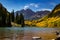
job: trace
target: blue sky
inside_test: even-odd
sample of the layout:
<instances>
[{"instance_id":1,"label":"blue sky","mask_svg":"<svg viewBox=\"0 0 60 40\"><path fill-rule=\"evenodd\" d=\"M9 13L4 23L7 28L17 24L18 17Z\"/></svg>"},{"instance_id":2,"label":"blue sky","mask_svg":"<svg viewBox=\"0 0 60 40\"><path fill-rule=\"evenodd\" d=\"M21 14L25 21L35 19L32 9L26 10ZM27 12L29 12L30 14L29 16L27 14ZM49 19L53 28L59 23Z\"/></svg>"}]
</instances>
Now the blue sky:
<instances>
[{"instance_id":1,"label":"blue sky","mask_svg":"<svg viewBox=\"0 0 60 40\"><path fill-rule=\"evenodd\" d=\"M23 9L27 10L25 9L29 8L33 10L33 11L46 10L52 10L56 5L60 3L60 0L0 0L0 4L1 2L6 9L7 7L7 9L10 13L14 8L15 11Z\"/></svg>"}]
</instances>

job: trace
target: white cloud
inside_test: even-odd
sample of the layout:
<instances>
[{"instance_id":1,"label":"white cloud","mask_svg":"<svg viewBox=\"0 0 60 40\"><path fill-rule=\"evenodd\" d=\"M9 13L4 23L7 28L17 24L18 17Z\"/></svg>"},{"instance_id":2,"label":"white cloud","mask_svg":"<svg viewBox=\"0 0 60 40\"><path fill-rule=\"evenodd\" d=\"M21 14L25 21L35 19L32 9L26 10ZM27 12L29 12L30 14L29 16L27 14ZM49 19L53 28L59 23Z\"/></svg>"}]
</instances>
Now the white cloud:
<instances>
[{"instance_id":1,"label":"white cloud","mask_svg":"<svg viewBox=\"0 0 60 40\"><path fill-rule=\"evenodd\" d=\"M27 8L33 7L38 8L39 6L39 4L31 3L29 4L24 6L25 11Z\"/></svg>"},{"instance_id":2,"label":"white cloud","mask_svg":"<svg viewBox=\"0 0 60 40\"><path fill-rule=\"evenodd\" d=\"M30 7L27 5L25 5L24 8L25 10Z\"/></svg>"},{"instance_id":3,"label":"white cloud","mask_svg":"<svg viewBox=\"0 0 60 40\"><path fill-rule=\"evenodd\" d=\"M36 5L34 6L37 8L40 6Z\"/></svg>"}]
</instances>

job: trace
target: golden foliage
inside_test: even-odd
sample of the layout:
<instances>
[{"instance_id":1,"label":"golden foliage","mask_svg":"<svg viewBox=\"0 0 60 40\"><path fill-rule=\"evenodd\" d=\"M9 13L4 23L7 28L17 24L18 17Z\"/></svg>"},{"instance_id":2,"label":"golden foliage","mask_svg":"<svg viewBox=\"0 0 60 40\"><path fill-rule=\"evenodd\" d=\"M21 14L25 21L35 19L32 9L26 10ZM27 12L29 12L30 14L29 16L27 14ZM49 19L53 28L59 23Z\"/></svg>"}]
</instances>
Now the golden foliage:
<instances>
[{"instance_id":1,"label":"golden foliage","mask_svg":"<svg viewBox=\"0 0 60 40\"><path fill-rule=\"evenodd\" d=\"M41 27L46 27L47 26L47 22L45 21L41 21L43 22L36 23L36 26Z\"/></svg>"},{"instance_id":2,"label":"golden foliage","mask_svg":"<svg viewBox=\"0 0 60 40\"><path fill-rule=\"evenodd\" d=\"M25 25L29 25L29 26L33 23L30 21L25 21Z\"/></svg>"},{"instance_id":3,"label":"golden foliage","mask_svg":"<svg viewBox=\"0 0 60 40\"><path fill-rule=\"evenodd\" d=\"M60 27L60 17L52 17L45 20L41 21L36 20L30 21L25 21L25 24L32 26L34 25L38 27L51 27L49 28L54 27Z\"/></svg>"},{"instance_id":4,"label":"golden foliage","mask_svg":"<svg viewBox=\"0 0 60 40\"><path fill-rule=\"evenodd\" d=\"M40 22L36 24L36 26L45 27L60 27L60 17L51 17L53 18L49 18L45 21Z\"/></svg>"}]
</instances>

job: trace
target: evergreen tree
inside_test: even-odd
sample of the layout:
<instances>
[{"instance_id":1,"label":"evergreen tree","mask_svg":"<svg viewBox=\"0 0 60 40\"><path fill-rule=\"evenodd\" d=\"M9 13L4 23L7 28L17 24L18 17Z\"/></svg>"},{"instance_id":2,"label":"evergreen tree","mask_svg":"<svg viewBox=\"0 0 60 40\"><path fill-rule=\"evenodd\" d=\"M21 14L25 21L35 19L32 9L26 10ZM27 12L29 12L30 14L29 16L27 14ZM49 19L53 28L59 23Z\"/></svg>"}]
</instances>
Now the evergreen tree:
<instances>
[{"instance_id":1,"label":"evergreen tree","mask_svg":"<svg viewBox=\"0 0 60 40\"><path fill-rule=\"evenodd\" d=\"M11 13L11 19L13 23L14 21L14 9Z\"/></svg>"},{"instance_id":2,"label":"evergreen tree","mask_svg":"<svg viewBox=\"0 0 60 40\"><path fill-rule=\"evenodd\" d=\"M2 19L3 21L2 22L5 27L6 25L6 19L7 15L7 11L6 8L3 12Z\"/></svg>"},{"instance_id":3,"label":"evergreen tree","mask_svg":"<svg viewBox=\"0 0 60 40\"><path fill-rule=\"evenodd\" d=\"M24 26L24 17L22 13L20 15L20 23L23 28Z\"/></svg>"},{"instance_id":4,"label":"evergreen tree","mask_svg":"<svg viewBox=\"0 0 60 40\"><path fill-rule=\"evenodd\" d=\"M11 17L10 12L8 18L7 22L7 26L9 27L13 26L11 24L11 20L10 15Z\"/></svg>"},{"instance_id":5,"label":"evergreen tree","mask_svg":"<svg viewBox=\"0 0 60 40\"><path fill-rule=\"evenodd\" d=\"M1 27L5 27L6 25L6 18L7 12L6 8L3 7L1 3L0 4L0 25Z\"/></svg>"},{"instance_id":6,"label":"evergreen tree","mask_svg":"<svg viewBox=\"0 0 60 40\"><path fill-rule=\"evenodd\" d=\"M16 22L17 24L18 22L19 16L17 12L16 14L16 20L15 18Z\"/></svg>"},{"instance_id":7,"label":"evergreen tree","mask_svg":"<svg viewBox=\"0 0 60 40\"><path fill-rule=\"evenodd\" d=\"M2 13L0 9L0 26L2 26Z\"/></svg>"},{"instance_id":8,"label":"evergreen tree","mask_svg":"<svg viewBox=\"0 0 60 40\"><path fill-rule=\"evenodd\" d=\"M2 14L2 25L3 27L6 26L6 15Z\"/></svg>"}]
</instances>

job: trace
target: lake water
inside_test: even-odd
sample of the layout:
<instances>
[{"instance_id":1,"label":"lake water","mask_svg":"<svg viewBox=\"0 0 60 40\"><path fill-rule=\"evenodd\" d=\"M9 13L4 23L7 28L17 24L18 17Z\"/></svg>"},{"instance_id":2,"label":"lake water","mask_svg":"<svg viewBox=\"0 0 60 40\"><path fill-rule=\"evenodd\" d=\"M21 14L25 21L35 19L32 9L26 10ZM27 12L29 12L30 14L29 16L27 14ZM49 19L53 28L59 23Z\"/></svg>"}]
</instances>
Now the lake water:
<instances>
[{"instance_id":1,"label":"lake water","mask_svg":"<svg viewBox=\"0 0 60 40\"><path fill-rule=\"evenodd\" d=\"M55 33L56 31L60 31L60 28L43 28L31 27L25 27L23 28L19 27L21 28L17 27L13 27L9 28L8 27L4 28L0 28L0 40L32 40L32 37L41 37L42 39L43 40L50 40L56 38L56 34Z\"/></svg>"}]
</instances>

